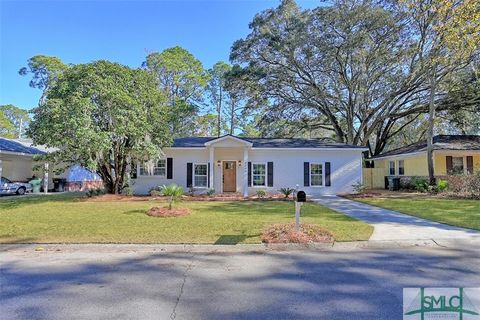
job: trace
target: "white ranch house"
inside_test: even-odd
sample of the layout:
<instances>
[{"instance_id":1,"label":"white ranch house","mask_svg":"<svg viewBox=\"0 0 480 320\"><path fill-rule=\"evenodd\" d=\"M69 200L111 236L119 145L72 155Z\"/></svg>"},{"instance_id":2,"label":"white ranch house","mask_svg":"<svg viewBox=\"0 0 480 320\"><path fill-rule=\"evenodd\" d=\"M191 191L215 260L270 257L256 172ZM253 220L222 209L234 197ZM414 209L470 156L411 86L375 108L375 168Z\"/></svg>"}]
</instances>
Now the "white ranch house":
<instances>
[{"instance_id":1,"label":"white ranch house","mask_svg":"<svg viewBox=\"0 0 480 320\"><path fill-rule=\"evenodd\" d=\"M298 184L309 196L328 195L352 191L352 185L362 181L362 154L367 148L327 141L323 139L291 139L245 138L228 135L222 137L192 137L175 139L172 146L164 149L165 158L156 161L153 170L142 164L138 165L134 182L135 194L147 194L153 188L161 185L175 183L187 190L191 186L199 193L205 192L209 189L214 189L216 193L236 192L246 196L254 194L261 188L268 193L275 193L282 187L295 188Z\"/></svg>"}]
</instances>

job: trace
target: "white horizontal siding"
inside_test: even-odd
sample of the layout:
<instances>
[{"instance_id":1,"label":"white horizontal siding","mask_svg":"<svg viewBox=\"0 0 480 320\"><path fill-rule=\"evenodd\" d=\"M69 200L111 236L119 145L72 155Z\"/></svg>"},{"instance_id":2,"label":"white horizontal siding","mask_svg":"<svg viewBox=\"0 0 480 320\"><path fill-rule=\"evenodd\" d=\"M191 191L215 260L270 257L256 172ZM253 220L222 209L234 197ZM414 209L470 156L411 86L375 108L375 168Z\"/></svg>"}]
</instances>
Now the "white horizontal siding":
<instances>
[{"instance_id":1,"label":"white horizontal siding","mask_svg":"<svg viewBox=\"0 0 480 320\"><path fill-rule=\"evenodd\" d=\"M313 149L315 150L275 149L271 150L249 149L249 162L274 162L274 187L249 187L249 193L253 194L259 189L264 189L268 192L276 192L283 187L289 187L293 188L297 185L309 195L319 195L334 194L352 191L352 185L362 180L362 150L351 149L347 150L339 149L333 150ZM187 163L209 163L209 149L178 149L170 148L165 151L167 157L173 157L173 179L166 179L166 177L139 177L135 179L134 189L137 194L147 194L151 188L164 184L176 183L187 190ZM236 147L232 148L214 148L214 163L210 166L214 173L214 183L213 188L218 192L222 192L222 165L217 165L217 161L230 160L241 161L242 165L237 167L237 192L243 192L243 170L247 169L247 164L243 164L243 147ZM331 187L304 187L304 162L331 162Z\"/></svg>"}]
</instances>

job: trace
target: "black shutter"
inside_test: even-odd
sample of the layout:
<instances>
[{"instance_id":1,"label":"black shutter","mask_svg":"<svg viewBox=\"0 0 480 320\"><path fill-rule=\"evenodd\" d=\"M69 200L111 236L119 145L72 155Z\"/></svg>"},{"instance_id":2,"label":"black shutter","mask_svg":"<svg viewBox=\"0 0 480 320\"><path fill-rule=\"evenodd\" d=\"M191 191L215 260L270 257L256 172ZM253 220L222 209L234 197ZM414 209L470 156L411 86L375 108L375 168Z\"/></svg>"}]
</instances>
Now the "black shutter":
<instances>
[{"instance_id":1,"label":"black shutter","mask_svg":"<svg viewBox=\"0 0 480 320\"><path fill-rule=\"evenodd\" d=\"M252 174L251 176L252 170L252 163L250 162L248 162L248 185L249 187L252 186Z\"/></svg>"},{"instance_id":2,"label":"black shutter","mask_svg":"<svg viewBox=\"0 0 480 320\"><path fill-rule=\"evenodd\" d=\"M309 185L310 187L310 163L308 162L304 162L304 186L308 187Z\"/></svg>"},{"instance_id":3,"label":"black shutter","mask_svg":"<svg viewBox=\"0 0 480 320\"><path fill-rule=\"evenodd\" d=\"M325 186L331 186L331 164L330 162L326 162L325 165Z\"/></svg>"},{"instance_id":4,"label":"black shutter","mask_svg":"<svg viewBox=\"0 0 480 320\"><path fill-rule=\"evenodd\" d=\"M446 156L446 168L447 174L452 174L453 168L453 160L452 156Z\"/></svg>"},{"instance_id":5,"label":"black shutter","mask_svg":"<svg viewBox=\"0 0 480 320\"><path fill-rule=\"evenodd\" d=\"M192 183L193 164L191 163L187 163L187 188L189 188L193 186Z\"/></svg>"},{"instance_id":6,"label":"black shutter","mask_svg":"<svg viewBox=\"0 0 480 320\"><path fill-rule=\"evenodd\" d=\"M166 164L167 174L167 179L173 179L173 158L167 158Z\"/></svg>"},{"instance_id":7,"label":"black shutter","mask_svg":"<svg viewBox=\"0 0 480 320\"><path fill-rule=\"evenodd\" d=\"M468 174L472 174L474 173L473 164L473 156L468 156L466 157L467 167L467 172Z\"/></svg>"},{"instance_id":8,"label":"black shutter","mask_svg":"<svg viewBox=\"0 0 480 320\"><path fill-rule=\"evenodd\" d=\"M207 185L209 189L210 187L210 163L208 163L207 170Z\"/></svg>"},{"instance_id":9,"label":"black shutter","mask_svg":"<svg viewBox=\"0 0 480 320\"><path fill-rule=\"evenodd\" d=\"M273 162L268 162L267 165L267 171L268 179L267 183L268 187L273 187Z\"/></svg>"}]
</instances>

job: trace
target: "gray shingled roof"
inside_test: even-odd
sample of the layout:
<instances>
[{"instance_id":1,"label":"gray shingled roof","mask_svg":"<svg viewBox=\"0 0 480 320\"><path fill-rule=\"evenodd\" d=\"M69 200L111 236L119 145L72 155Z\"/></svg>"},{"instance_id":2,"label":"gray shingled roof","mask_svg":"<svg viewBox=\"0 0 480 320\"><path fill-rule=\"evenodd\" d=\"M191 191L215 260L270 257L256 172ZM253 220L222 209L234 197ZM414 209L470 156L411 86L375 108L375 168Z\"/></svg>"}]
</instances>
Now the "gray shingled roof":
<instances>
[{"instance_id":1,"label":"gray shingled roof","mask_svg":"<svg viewBox=\"0 0 480 320\"><path fill-rule=\"evenodd\" d=\"M345 144L333 142L331 139L304 139L294 138L290 139L280 138L259 138L237 137L236 138L252 143L254 148L360 148L364 148L364 147ZM205 143L219 138L217 137L186 137L184 138L179 138L175 139L172 146L173 148L178 147L194 148L205 147Z\"/></svg>"},{"instance_id":2,"label":"gray shingled roof","mask_svg":"<svg viewBox=\"0 0 480 320\"><path fill-rule=\"evenodd\" d=\"M26 154L36 155L45 154L45 152L34 147L29 146L22 143L21 142L10 139L0 138L0 152L4 151L9 152L21 153Z\"/></svg>"},{"instance_id":3,"label":"gray shingled roof","mask_svg":"<svg viewBox=\"0 0 480 320\"><path fill-rule=\"evenodd\" d=\"M433 150L480 150L480 135L436 135L433 140ZM427 152L427 141L421 141L416 143L412 144L383 153L371 158L376 158L399 155L420 152Z\"/></svg>"}]
</instances>

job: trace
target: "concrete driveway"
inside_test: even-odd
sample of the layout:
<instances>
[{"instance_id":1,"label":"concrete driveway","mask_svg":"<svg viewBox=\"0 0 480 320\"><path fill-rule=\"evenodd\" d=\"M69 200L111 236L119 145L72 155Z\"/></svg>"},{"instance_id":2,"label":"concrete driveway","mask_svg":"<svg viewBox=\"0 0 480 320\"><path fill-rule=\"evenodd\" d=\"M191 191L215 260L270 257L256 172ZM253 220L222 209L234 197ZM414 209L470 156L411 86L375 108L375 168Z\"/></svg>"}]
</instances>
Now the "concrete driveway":
<instances>
[{"instance_id":1,"label":"concrete driveway","mask_svg":"<svg viewBox=\"0 0 480 320\"><path fill-rule=\"evenodd\" d=\"M407 287L480 287L480 259L478 247L443 248L439 247L420 247L389 249L348 248L340 249L271 251L258 246L240 250L214 246L201 246L194 250L171 250L162 246L113 245L80 245L44 246L46 250L37 253L33 245L18 245L0 253L0 320L35 319L218 319L390 319L402 319L402 288Z\"/></svg>"},{"instance_id":2,"label":"concrete driveway","mask_svg":"<svg viewBox=\"0 0 480 320\"><path fill-rule=\"evenodd\" d=\"M374 226L374 232L369 240L385 240L389 241L400 240L423 240L427 239L434 240L476 240L480 239L480 232L469 229L455 227L419 218L393 211L350 200L345 198L334 196L325 196L312 199L315 201L329 208L366 222Z\"/></svg>"}]
</instances>

